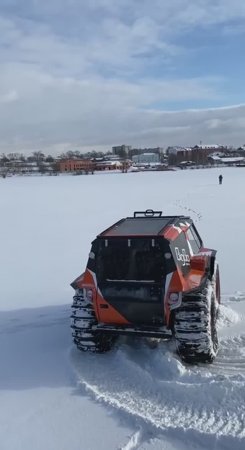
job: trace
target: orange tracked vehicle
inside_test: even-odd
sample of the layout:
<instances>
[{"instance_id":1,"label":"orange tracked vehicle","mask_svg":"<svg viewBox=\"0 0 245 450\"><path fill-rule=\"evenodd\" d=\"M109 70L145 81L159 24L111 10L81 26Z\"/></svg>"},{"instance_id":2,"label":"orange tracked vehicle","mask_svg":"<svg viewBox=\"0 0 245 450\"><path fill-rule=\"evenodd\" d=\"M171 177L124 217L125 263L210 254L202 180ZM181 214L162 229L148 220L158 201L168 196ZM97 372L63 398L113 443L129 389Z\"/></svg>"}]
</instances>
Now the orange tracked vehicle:
<instances>
[{"instance_id":1,"label":"orange tracked vehicle","mask_svg":"<svg viewBox=\"0 0 245 450\"><path fill-rule=\"evenodd\" d=\"M204 248L202 240L191 218L186 216L163 216L161 211L135 211L133 217L123 218L98 235L93 242L85 271L71 285L75 290L72 307L71 324L74 342L81 351L104 352L109 350L118 336L124 334L158 338L175 337L177 350L182 360L192 363L201 362L212 362L218 350L218 342L216 324L220 300L220 286L218 265L216 261L216 250Z\"/></svg>"}]
</instances>

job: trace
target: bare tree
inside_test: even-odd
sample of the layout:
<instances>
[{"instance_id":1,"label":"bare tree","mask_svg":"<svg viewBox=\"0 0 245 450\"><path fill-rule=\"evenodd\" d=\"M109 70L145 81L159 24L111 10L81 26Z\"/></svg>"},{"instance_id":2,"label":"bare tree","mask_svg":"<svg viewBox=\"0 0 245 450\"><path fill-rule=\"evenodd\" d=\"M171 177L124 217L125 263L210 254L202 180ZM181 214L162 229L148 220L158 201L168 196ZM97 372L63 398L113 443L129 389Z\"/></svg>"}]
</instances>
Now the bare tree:
<instances>
[{"instance_id":1,"label":"bare tree","mask_svg":"<svg viewBox=\"0 0 245 450\"><path fill-rule=\"evenodd\" d=\"M37 164L42 161L44 160L45 156L41 151L36 151L32 153L33 157L33 160L37 162Z\"/></svg>"}]
</instances>

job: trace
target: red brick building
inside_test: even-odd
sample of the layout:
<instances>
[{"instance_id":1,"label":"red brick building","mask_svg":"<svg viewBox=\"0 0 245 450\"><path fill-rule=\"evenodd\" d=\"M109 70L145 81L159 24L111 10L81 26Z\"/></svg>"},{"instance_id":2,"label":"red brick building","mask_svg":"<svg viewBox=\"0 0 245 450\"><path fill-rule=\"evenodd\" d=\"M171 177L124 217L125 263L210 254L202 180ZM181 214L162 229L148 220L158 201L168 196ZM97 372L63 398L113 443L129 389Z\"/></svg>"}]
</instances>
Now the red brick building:
<instances>
[{"instance_id":1,"label":"red brick building","mask_svg":"<svg viewBox=\"0 0 245 450\"><path fill-rule=\"evenodd\" d=\"M95 167L95 165L93 161L86 159L79 159L81 160L75 159L67 159L69 160L64 160L57 162L57 167L58 171L63 172L83 172L81 171L89 172L93 172Z\"/></svg>"}]
</instances>

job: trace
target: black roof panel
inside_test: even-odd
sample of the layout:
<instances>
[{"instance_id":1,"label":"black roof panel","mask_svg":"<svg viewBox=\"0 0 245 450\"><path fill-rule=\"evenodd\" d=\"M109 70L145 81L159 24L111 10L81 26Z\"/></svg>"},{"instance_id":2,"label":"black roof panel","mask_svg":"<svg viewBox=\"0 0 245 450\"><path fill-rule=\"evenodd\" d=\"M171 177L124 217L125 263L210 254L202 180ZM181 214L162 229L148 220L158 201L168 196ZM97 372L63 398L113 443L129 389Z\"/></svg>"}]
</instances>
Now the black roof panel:
<instances>
[{"instance_id":1,"label":"black roof panel","mask_svg":"<svg viewBox=\"0 0 245 450\"><path fill-rule=\"evenodd\" d=\"M99 234L100 237L133 236L155 236L161 233L166 226L174 223L180 218L177 216L166 216L164 217L155 217L151 218L145 217L127 218L123 219L116 223L106 230Z\"/></svg>"}]
</instances>

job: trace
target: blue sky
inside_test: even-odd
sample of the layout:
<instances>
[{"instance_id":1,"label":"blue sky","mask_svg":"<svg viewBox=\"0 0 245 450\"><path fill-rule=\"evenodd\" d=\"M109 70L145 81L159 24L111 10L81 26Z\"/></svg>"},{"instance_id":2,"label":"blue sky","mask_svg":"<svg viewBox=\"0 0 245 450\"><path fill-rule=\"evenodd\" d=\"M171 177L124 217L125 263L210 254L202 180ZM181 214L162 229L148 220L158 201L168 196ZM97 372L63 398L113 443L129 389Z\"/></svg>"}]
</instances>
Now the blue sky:
<instances>
[{"instance_id":1,"label":"blue sky","mask_svg":"<svg viewBox=\"0 0 245 450\"><path fill-rule=\"evenodd\" d=\"M245 95L244 90L245 66L243 55L245 40L245 2L241 0L94 0L82 0L0 0L0 152L20 151L26 153L40 149L53 153L75 148L81 150L98 149L107 150L120 143L143 147L177 145L194 145L199 142L240 145L245 143Z\"/></svg>"}]
</instances>

